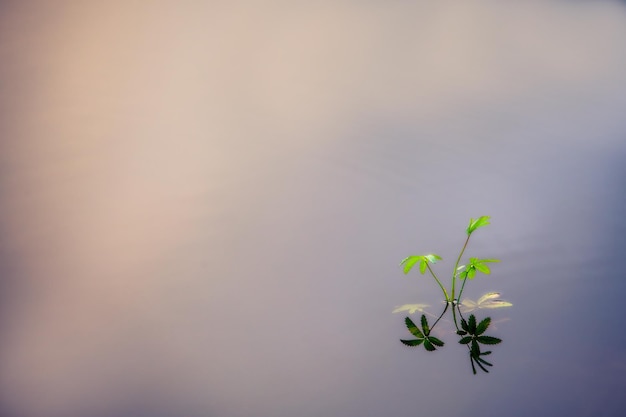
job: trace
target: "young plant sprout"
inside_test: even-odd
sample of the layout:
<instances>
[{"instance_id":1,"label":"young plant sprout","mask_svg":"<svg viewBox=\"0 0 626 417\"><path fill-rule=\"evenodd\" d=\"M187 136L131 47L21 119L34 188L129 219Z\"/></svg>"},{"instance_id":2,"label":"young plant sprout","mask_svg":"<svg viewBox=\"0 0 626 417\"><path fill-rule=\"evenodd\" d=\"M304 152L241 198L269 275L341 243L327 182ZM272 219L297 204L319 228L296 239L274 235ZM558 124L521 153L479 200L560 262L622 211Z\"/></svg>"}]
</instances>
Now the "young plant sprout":
<instances>
[{"instance_id":1,"label":"young plant sprout","mask_svg":"<svg viewBox=\"0 0 626 417\"><path fill-rule=\"evenodd\" d=\"M466 265L459 265L473 232L482 227L489 225L490 216L482 216L476 219L471 219L466 230L467 237L456 261L452 275L450 292L446 289L433 270L430 266L443 259L438 254L412 255L405 258L400 263L403 268L404 273L408 274L415 265L419 263L419 270L421 274L429 272L441 289L447 303L452 304L456 304L461 298L467 279L472 280L475 276L477 272L488 274L491 272L487 264L501 261L494 259L490 259L470 258ZM457 299L456 290L457 278L463 281Z\"/></svg>"}]
</instances>

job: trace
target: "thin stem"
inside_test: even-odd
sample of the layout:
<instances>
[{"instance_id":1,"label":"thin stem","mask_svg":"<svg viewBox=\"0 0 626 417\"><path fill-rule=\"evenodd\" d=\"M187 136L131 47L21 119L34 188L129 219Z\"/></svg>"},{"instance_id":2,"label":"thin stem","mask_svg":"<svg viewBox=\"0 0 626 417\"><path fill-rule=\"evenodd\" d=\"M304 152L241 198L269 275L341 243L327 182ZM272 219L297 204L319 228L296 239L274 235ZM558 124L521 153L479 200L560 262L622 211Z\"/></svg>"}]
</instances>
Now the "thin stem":
<instances>
[{"instance_id":1,"label":"thin stem","mask_svg":"<svg viewBox=\"0 0 626 417\"><path fill-rule=\"evenodd\" d=\"M443 292L446 299L446 301L450 301L448 294L445 288L441 283L432 270L429 264L427 262L426 264L428 269L435 280L440 287Z\"/></svg>"},{"instance_id":2,"label":"thin stem","mask_svg":"<svg viewBox=\"0 0 626 417\"><path fill-rule=\"evenodd\" d=\"M449 301L454 301L455 291L455 286L457 273L457 269L463 254L468 244L471 234L468 234L468 236L460 253L457 259L456 263L454 267L452 281L452 287L451 291L452 295L452 299Z\"/></svg>"},{"instance_id":3,"label":"thin stem","mask_svg":"<svg viewBox=\"0 0 626 417\"><path fill-rule=\"evenodd\" d=\"M452 311L453 315L453 319L455 327L457 330L458 332L459 328L457 321L455 307L457 307L453 305ZM460 315L460 311L459 309L459 313Z\"/></svg>"},{"instance_id":4,"label":"thin stem","mask_svg":"<svg viewBox=\"0 0 626 417\"><path fill-rule=\"evenodd\" d=\"M449 306L449 305L447 302L446 305L443 311L436 321L435 322L431 327L430 330L432 331L436 325L441 319L446 312Z\"/></svg>"},{"instance_id":5,"label":"thin stem","mask_svg":"<svg viewBox=\"0 0 626 417\"><path fill-rule=\"evenodd\" d=\"M466 283L469 278L466 277L463 281L463 283L459 292L458 299L459 302L461 302L461 296L462 294Z\"/></svg>"}]
</instances>

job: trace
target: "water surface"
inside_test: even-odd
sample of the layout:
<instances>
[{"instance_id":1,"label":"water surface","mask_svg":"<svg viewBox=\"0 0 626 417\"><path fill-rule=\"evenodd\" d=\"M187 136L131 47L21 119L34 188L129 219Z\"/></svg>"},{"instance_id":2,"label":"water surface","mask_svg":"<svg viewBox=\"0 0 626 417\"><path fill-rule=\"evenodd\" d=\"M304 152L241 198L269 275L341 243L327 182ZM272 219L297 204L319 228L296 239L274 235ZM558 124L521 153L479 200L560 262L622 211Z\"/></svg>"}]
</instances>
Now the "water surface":
<instances>
[{"instance_id":1,"label":"water surface","mask_svg":"<svg viewBox=\"0 0 626 417\"><path fill-rule=\"evenodd\" d=\"M615 416L626 406L622 393L626 378L626 336L620 332L623 317L626 184L626 10L620 2L466 3L462 5L406 5L372 1L361 4L269 5L124 4L82 5L59 2L29 6L7 1L0 5L0 262L1 281L0 398L3 415L31 417L194 416L528 416ZM462 243L468 218L491 214L492 225L476 233L467 255L501 258L490 277L479 277L467 287L466 296L473 299L496 290L515 307L491 312L503 344L494 349L492 373L473 377L465 351L449 336L446 348L432 354L402 346L403 316L390 313L399 304L423 302L440 309L438 287L422 276L404 276L397 263L407 255L435 251L445 258L438 271L446 276Z\"/></svg>"}]
</instances>

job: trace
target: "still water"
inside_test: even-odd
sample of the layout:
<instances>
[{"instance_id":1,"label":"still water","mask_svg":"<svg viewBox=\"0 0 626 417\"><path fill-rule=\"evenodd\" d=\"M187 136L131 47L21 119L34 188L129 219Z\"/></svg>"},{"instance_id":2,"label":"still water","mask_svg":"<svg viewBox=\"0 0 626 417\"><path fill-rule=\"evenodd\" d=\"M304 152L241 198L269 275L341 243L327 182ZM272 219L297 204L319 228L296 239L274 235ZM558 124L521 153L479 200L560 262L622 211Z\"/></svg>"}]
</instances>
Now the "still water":
<instances>
[{"instance_id":1,"label":"still water","mask_svg":"<svg viewBox=\"0 0 626 417\"><path fill-rule=\"evenodd\" d=\"M0 3L0 407L6 417L327 416L618 416L626 405L626 335L623 331L625 283L622 258L626 247L626 8L623 2L488 2L456 4L320 3L309 5L103 3L99 6L60 2ZM492 225L475 233L466 255L501 259L489 276L476 277L464 292L472 300L496 290L514 307L490 311L492 335L503 340L490 357L492 372L472 375L467 354L448 325L445 348L432 353L400 344L408 334L401 314L391 314L399 304L426 303L437 314L443 306L438 286L426 276L404 275L397 263L407 255L436 252L445 258L435 271L448 277L471 217L491 215Z\"/></svg>"}]
</instances>

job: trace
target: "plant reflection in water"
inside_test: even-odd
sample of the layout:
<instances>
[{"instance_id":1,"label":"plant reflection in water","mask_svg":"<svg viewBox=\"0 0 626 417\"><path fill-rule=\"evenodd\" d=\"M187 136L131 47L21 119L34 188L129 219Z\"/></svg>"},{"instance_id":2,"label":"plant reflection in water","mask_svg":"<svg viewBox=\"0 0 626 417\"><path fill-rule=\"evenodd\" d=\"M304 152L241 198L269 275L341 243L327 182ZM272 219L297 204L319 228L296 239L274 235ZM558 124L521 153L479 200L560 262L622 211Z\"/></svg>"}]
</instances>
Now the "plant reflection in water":
<instances>
[{"instance_id":1,"label":"plant reflection in water","mask_svg":"<svg viewBox=\"0 0 626 417\"><path fill-rule=\"evenodd\" d=\"M468 304L472 305L471 310L462 304L454 304L451 309L447 302L442 312L430 327L427 316L436 317L423 309L419 309L415 306L425 306L421 304L409 304L398 307L394 312L409 311L409 314L418 311L422 312L419 326L409 317L404 318L406 326L415 339L400 339L402 343L410 347L423 346L428 351L433 351L445 345L444 341L432 335L434 329L450 308L452 313L452 321L459 337L458 343L467 346L473 373L477 374L477 367L488 374L488 368L494 365L484 358L491 354L492 350L484 350L484 345L497 345L503 341L499 338L491 336L485 334L492 322L490 316L480 320L472 313L466 320L464 313L482 308L499 308L512 306L511 303L501 300L493 300L493 302L481 307L479 303L475 303L468 300ZM489 296L493 297L495 293L488 293L480 299Z\"/></svg>"}]
</instances>

